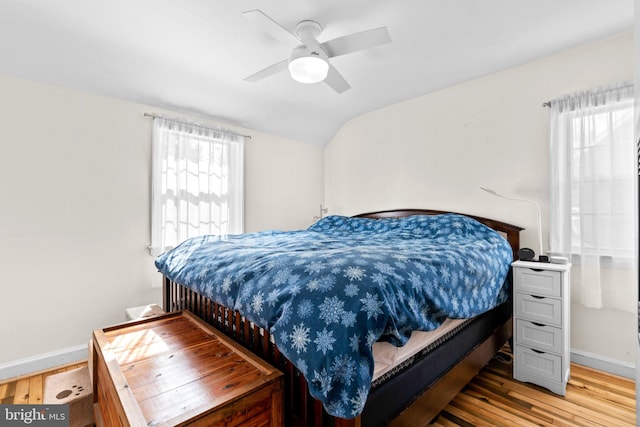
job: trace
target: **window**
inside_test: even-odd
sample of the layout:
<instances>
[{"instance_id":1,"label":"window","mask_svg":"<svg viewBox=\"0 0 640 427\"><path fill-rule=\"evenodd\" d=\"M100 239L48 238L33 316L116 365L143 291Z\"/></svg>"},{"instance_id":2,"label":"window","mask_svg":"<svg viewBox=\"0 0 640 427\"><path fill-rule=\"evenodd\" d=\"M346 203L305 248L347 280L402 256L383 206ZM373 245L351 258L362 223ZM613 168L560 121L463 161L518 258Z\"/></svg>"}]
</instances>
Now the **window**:
<instances>
[{"instance_id":1,"label":"window","mask_svg":"<svg viewBox=\"0 0 640 427\"><path fill-rule=\"evenodd\" d=\"M152 140L152 205L151 254L157 255L174 247L185 239L206 234L224 235L243 233L243 153L244 137L230 132L181 121L154 117Z\"/></svg>"},{"instance_id":2,"label":"window","mask_svg":"<svg viewBox=\"0 0 640 427\"><path fill-rule=\"evenodd\" d=\"M576 274L582 302L589 307L603 307L602 290L603 281L609 286L617 280L611 280L613 270L630 270L634 268L635 250L636 207L635 181L637 177L635 160L633 84L624 84L614 87L569 95L551 102L551 216L551 251L570 257L578 267ZM624 277L634 277L629 273Z\"/></svg>"},{"instance_id":3,"label":"window","mask_svg":"<svg viewBox=\"0 0 640 427\"><path fill-rule=\"evenodd\" d=\"M634 229L633 188L634 167L633 100L629 99L608 105L590 108L580 113L569 112L567 118L570 122L570 134L572 143L571 170L571 211L572 237L571 250L573 254L591 253L596 252L601 256L613 259L632 258L634 249L634 239L629 237L630 231Z\"/></svg>"}]
</instances>

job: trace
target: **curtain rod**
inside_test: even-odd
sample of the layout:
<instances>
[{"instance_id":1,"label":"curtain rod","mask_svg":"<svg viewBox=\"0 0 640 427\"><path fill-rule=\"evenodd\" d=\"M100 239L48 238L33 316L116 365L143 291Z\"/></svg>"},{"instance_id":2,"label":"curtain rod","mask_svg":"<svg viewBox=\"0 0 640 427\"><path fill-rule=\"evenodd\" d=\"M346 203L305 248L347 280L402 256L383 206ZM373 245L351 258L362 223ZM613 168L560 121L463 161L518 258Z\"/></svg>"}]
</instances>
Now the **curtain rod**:
<instances>
[{"instance_id":1,"label":"curtain rod","mask_svg":"<svg viewBox=\"0 0 640 427\"><path fill-rule=\"evenodd\" d=\"M149 113L145 112L144 115L145 117L158 118L166 119L182 123L187 124L195 125L205 127L210 127L212 126L190 121L185 119L173 118L167 117L153 113ZM227 129L218 128L217 130L230 133L237 136L241 136L245 138L252 139L252 136L238 133Z\"/></svg>"},{"instance_id":2,"label":"curtain rod","mask_svg":"<svg viewBox=\"0 0 640 427\"><path fill-rule=\"evenodd\" d=\"M634 83L629 81L630 82L624 82L609 86L601 87L589 91L591 92L610 92L618 90L622 90L634 87ZM562 99L562 97L547 101L542 104L542 107L550 107L554 101Z\"/></svg>"}]
</instances>

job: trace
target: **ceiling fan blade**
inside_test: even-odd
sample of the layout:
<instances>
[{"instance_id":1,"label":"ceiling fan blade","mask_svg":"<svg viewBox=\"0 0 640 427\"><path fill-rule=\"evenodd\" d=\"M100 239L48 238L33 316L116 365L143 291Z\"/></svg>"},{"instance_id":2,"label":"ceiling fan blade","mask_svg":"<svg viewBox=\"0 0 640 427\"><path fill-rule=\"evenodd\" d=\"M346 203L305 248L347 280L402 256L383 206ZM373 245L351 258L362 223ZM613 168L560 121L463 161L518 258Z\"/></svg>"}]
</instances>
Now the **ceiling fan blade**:
<instances>
[{"instance_id":1,"label":"ceiling fan blade","mask_svg":"<svg viewBox=\"0 0 640 427\"><path fill-rule=\"evenodd\" d=\"M289 60L285 59L274 64L245 78L244 80L250 82L254 82L258 81L275 74L288 68L288 64Z\"/></svg>"},{"instance_id":2,"label":"ceiling fan blade","mask_svg":"<svg viewBox=\"0 0 640 427\"><path fill-rule=\"evenodd\" d=\"M337 69L330 64L330 66L327 77L325 78L324 82L338 93L342 93L352 87L349 84L344 78L337 70Z\"/></svg>"},{"instance_id":3,"label":"ceiling fan blade","mask_svg":"<svg viewBox=\"0 0 640 427\"><path fill-rule=\"evenodd\" d=\"M366 49L390 42L391 38L389 33L386 27L379 28L365 31L341 37L336 38L320 44L320 45L330 58L347 54Z\"/></svg>"},{"instance_id":4,"label":"ceiling fan blade","mask_svg":"<svg viewBox=\"0 0 640 427\"><path fill-rule=\"evenodd\" d=\"M289 45L298 45L302 42L297 37L261 11L259 10L251 10L251 11L242 12L244 16L261 27L265 32L277 40Z\"/></svg>"}]
</instances>

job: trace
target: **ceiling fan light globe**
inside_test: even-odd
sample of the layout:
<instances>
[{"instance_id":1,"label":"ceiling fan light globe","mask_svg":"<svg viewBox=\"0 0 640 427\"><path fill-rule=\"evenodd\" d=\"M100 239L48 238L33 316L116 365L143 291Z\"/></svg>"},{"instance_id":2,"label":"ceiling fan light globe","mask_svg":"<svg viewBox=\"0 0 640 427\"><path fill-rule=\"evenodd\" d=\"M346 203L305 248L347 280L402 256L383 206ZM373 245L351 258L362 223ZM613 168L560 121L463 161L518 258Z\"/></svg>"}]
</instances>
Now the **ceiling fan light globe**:
<instances>
[{"instance_id":1,"label":"ceiling fan light globe","mask_svg":"<svg viewBox=\"0 0 640 427\"><path fill-rule=\"evenodd\" d=\"M327 61L320 57L316 56L302 56L291 59L288 66L291 75L293 79L299 82L308 84L321 82L326 78L329 70L329 65Z\"/></svg>"}]
</instances>

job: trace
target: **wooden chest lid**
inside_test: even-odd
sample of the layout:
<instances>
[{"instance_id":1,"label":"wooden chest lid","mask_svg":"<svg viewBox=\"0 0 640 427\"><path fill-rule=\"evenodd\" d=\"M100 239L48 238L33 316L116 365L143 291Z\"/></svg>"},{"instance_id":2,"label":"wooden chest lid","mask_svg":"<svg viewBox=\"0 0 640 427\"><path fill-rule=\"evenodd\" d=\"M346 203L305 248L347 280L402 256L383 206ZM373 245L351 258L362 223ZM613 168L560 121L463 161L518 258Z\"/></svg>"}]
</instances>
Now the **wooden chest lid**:
<instances>
[{"instance_id":1,"label":"wooden chest lid","mask_svg":"<svg viewBox=\"0 0 640 427\"><path fill-rule=\"evenodd\" d=\"M282 373L188 312L176 312L148 319L119 325L94 332L94 339L103 355L124 407L136 412L138 407L147 425L176 424L198 414L205 413L238 400L255 390L278 379Z\"/></svg>"}]
</instances>

